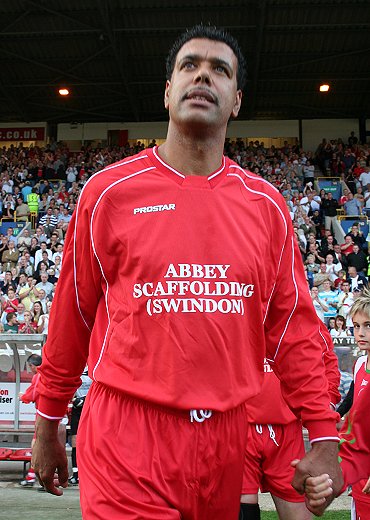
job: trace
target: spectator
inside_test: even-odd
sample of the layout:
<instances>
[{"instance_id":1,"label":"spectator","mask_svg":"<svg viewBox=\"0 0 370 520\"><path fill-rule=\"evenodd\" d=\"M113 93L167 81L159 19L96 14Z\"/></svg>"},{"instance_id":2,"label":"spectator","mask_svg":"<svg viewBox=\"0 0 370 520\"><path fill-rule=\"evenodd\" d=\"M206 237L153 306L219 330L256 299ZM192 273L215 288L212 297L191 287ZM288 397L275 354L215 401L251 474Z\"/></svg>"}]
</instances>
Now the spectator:
<instances>
[{"instance_id":1,"label":"spectator","mask_svg":"<svg viewBox=\"0 0 370 520\"><path fill-rule=\"evenodd\" d=\"M330 331L331 336L337 338L343 338L347 337L351 335L350 331L346 329L346 320L343 316L339 315L338 314L335 318L335 328Z\"/></svg>"},{"instance_id":2,"label":"spectator","mask_svg":"<svg viewBox=\"0 0 370 520\"><path fill-rule=\"evenodd\" d=\"M328 308L328 311L324 312L324 317L327 321L328 318L332 316L336 317L337 311L338 299L338 295L337 291L333 291L329 280L325 280L322 285L324 290L319 291L319 297L325 304Z\"/></svg>"},{"instance_id":3,"label":"spectator","mask_svg":"<svg viewBox=\"0 0 370 520\"><path fill-rule=\"evenodd\" d=\"M36 297L38 297L41 301L41 297L40 290L46 291L45 292L46 297L50 295L53 289L53 284L48 281L48 274L45 272L40 274L41 281L35 285L35 291Z\"/></svg>"},{"instance_id":4,"label":"spectator","mask_svg":"<svg viewBox=\"0 0 370 520\"><path fill-rule=\"evenodd\" d=\"M358 139L355 135L355 132L353 131L351 131L350 136L348 138L348 144L352 149L358 143Z\"/></svg>"},{"instance_id":5,"label":"spectator","mask_svg":"<svg viewBox=\"0 0 370 520\"><path fill-rule=\"evenodd\" d=\"M347 256L351 253L353 252L353 247L354 243L351 234L347 234L346 236L345 234L345 239L344 243L340 246L340 250L343 255Z\"/></svg>"},{"instance_id":6,"label":"spectator","mask_svg":"<svg viewBox=\"0 0 370 520\"><path fill-rule=\"evenodd\" d=\"M2 257L2 261L3 265L7 270L11 270L11 268L16 267L20 254L18 250L17 250L15 246L15 242L12 240L9 241L8 250L3 251Z\"/></svg>"},{"instance_id":7,"label":"spectator","mask_svg":"<svg viewBox=\"0 0 370 520\"><path fill-rule=\"evenodd\" d=\"M358 245L360 250L367 250L366 240L362 232L360 231L358 223L354 223L352 226L350 233L353 243Z\"/></svg>"},{"instance_id":8,"label":"spectator","mask_svg":"<svg viewBox=\"0 0 370 520\"><path fill-rule=\"evenodd\" d=\"M362 172L359 178L361 185L364 189L364 191L368 184L370 184L370 168L368 167L366 167L364 172Z\"/></svg>"},{"instance_id":9,"label":"spectator","mask_svg":"<svg viewBox=\"0 0 370 520\"><path fill-rule=\"evenodd\" d=\"M4 326L4 332L7 333L18 333L18 325L16 317L16 315L14 312L10 312L6 314L6 322Z\"/></svg>"},{"instance_id":10,"label":"spectator","mask_svg":"<svg viewBox=\"0 0 370 520\"><path fill-rule=\"evenodd\" d=\"M30 234L29 229L23 229L21 233L18 237L18 250L22 253L26 250L31 246L31 238Z\"/></svg>"},{"instance_id":11,"label":"spectator","mask_svg":"<svg viewBox=\"0 0 370 520\"><path fill-rule=\"evenodd\" d=\"M39 245L40 245L42 241L46 242L48 241L48 237L44 231L43 227L39 226L36 229L34 237L36 238Z\"/></svg>"},{"instance_id":12,"label":"spectator","mask_svg":"<svg viewBox=\"0 0 370 520\"><path fill-rule=\"evenodd\" d=\"M25 307L23 303L21 302L20 301L17 307L16 317L18 325L19 324L24 323L24 319Z\"/></svg>"},{"instance_id":13,"label":"spectator","mask_svg":"<svg viewBox=\"0 0 370 520\"><path fill-rule=\"evenodd\" d=\"M47 335L48 333L49 318L52 302L48 301L47 304L47 312L41 315L38 320L37 325L37 332L41 334Z\"/></svg>"},{"instance_id":14,"label":"spectator","mask_svg":"<svg viewBox=\"0 0 370 520\"><path fill-rule=\"evenodd\" d=\"M304 222L305 223L301 224L300 229L303 230L306 239L308 239L310 233L313 233L316 239L316 229L311 219L308 215L304 215L303 220L304 218Z\"/></svg>"},{"instance_id":15,"label":"spectator","mask_svg":"<svg viewBox=\"0 0 370 520\"><path fill-rule=\"evenodd\" d=\"M330 284L330 274L326 272L326 265L325 261L320 263L320 268L319 272L314 274L313 282L313 286L318 288L319 292L324 290L324 282L329 281L329 286Z\"/></svg>"},{"instance_id":16,"label":"spectator","mask_svg":"<svg viewBox=\"0 0 370 520\"><path fill-rule=\"evenodd\" d=\"M29 217L30 215L30 211L29 207L26 202L25 204L22 197L21 196L17 198L16 216L16 220L19 221L28 222Z\"/></svg>"},{"instance_id":17,"label":"spectator","mask_svg":"<svg viewBox=\"0 0 370 520\"><path fill-rule=\"evenodd\" d=\"M12 287L15 292L17 286L12 279L12 274L9 270L5 272L4 280L1 282L0 283L0 288L1 292L5 294L7 293L9 288Z\"/></svg>"},{"instance_id":18,"label":"spectator","mask_svg":"<svg viewBox=\"0 0 370 520\"><path fill-rule=\"evenodd\" d=\"M50 205L46 212L46 214L40 218L39 225L42 226L47 237L50 237L51 234L57 226L58 225L58 221L57 217L53 214L53 211L51 205Z\"/></svg>"},{"instance_id":19,"label":"spectator","mask_svg":"<svg viewBox=\"0 0 370 520\"><path fill-rule=\"evenodd\" d=\"M327 198L323 200L321 207L324 215L325 221L325 229L333 230L334 233L334 223L337 223L337 210L339 207L338 202L333 196L332 192L328 191Z\"/></svg>"},{"instance_id":20,"label":"spectator","mask_svg":"<svg viewBox=\"0 0 370 520\"><path fill-rule=\"evenodd\" d=\"M60 274L62 266L62 258L58 255L55 256L54 274L55 278L59 279Z\"/></svg>"},{"instance_id":21,"label":"spectator","mask_svg":"<svg viewBox=\"0 0 370 520\"><path fill-rule=\"evenodd\" d=\"M40 318L44 313L43 307L41 301L38 300L34 302L32 307L33 321L37 323L39 322Z\"/></svg>"},{"instance_id":22,"label":"spectator","mask_svg":"<svg viewBox=\"0 0 370 520\"><path fill-rule=\"evenodd\" d=\"M347 257L348 267L355 267L357 271L357 272L361 272L365 274L366 275L367 274L368 264L367 257L363 251L360 248L358 244L354 243L353 248L353 252L349 254L348 255Z\"/></svg>"},{"instance_id":23,"label":"spectator","mask_svg":"<svg viewBox=\"0 0 370 520\"><path fill-rule=\"evenodd\" d=\"M328 312L328 306L320 299L318 289L317 287L312 287L311 292L310 290L313 305L317 315L323 323L324 322L325 322L324 312Z\"/></svg>"},{"instance_id":24,"label":"spectator","mask_svg":"<svg viewBox=\"0 0 370 520\"><path fill-rule=\"evenodd\" d=\"M343 280L340 287L340 291L338 295L338 300L337 309L338 315L340 315L346 319L346 324L348 328L351 324L348 320L350 310L353 304L354 300L352 292L350 292L351 285L348 280Z\"/></svg>"},{"instance_id":25,"label":"spectator","mask_svg":"<svg viewBox=\"0 0 370 520\"><path fill-rule=\"evenodd\" d=\"M50 249L48 248L47 243L46 241L42 241L40 245L40 249L36 251L34 256L35 260L35 267L36 269L38 265L41 260L43 260L43 253L46 252L49 260L52 260L52 253Z\"/></svg>"},{"instance_id":26,"label":"spectator","mask_svg":"<svg viewBox=\"0 0 370 520\"><path fill-rule=\"evenodd\" d=\"M22 334L35 334L37 331L37 324L33 321L32 320L32 316L30 311L25 311L24 316L24 322L20 324L18 328L18 332Z\"/></svg>"},{"instance_id":27,"label":"spectator","mask_svg":"<svg viewBox=\"0 0 370 520\"><path fill-rule=\"evenodd\" d=\"M10 202L5 202L5 203L2 210L2 221L14 221L14 211Z\"/></svg>"},{"instance_id":28,"label":"spectator","mask_svg":"<svg viewBox=\"0 0 370 520\"><path fill-rule=\"evenodd\" d=\"M344 207L345 213L348 216L357 216L361 214L361 210L362 208L361 204L358 199L354 198L353 192L352 194L351 191L348 195L348 201L344 203Z\"/></svg>"},{"instance_id":29,"label":"spectator","mask_svg":"<svg viewBox=\"0 0 370 520\"><path fill-rule=\"evenodd\" d=\"M2 309L4 313L16 312L19 301L16 296L13 286L9 287L6 296L2 295L0 298L2 303Z\"/></svg>"},{"instance_id":30,"label":"spectator","mask_svg":"<svg viewBox=\"0 0 370 520\"><path fill-rule=\"evenodd\" d=\"M332 254L328 253L326 257L326 271L330 276L330 280L333 284L338 277L338 274L341 269L342 271L342 266L340 262L334 263L334 258Z\"/></svg>"},{"instance_id":31,"label":"spectator","mask_svg":"<svg viewBox=\"0 0 370 520\"><path fill-rule=\"evenodd\" d=\"M354 289L359 287L362 291L365 287L367 287L368 283L367 278L362 273L358 273L356 267L352 266L351 266L349 267L348 268L348 274L349 278L348 279L351 285L351 291L353 292Z\"/></svg>"},{"instance_id":32,"label":"spectator","mask_svg":"<svg viewBox=\"0 0 370 520\"><path fill-rule=\"evenodd\" d=\"M343 193L343 194L340 198L338 203L340 207L343 207L345 203L348 199L349 190L346 188L344 188Z\"/></svg>"}]
</instances>

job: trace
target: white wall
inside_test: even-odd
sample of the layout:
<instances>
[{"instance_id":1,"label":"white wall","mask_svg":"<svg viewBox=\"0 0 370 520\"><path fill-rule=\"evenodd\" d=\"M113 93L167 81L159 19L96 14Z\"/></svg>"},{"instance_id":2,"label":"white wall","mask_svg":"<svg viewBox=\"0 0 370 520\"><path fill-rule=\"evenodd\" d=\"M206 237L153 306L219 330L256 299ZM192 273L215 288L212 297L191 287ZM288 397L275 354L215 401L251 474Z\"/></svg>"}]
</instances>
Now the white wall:
<instances>
[{"instance_id":1,"label":"white wall","mask_svg":"<svg viewBox=\"0 0 370 520\"><path fill-rule=\"evenodd\" d=\"M311 120L302 120L302 131L303 149L315 151L323 138L332 139L340 138L347 144L349 135L351 131L354 131L356 136L359 138L359 123L357 119L315 119Z\"/></svg>"},{"instance_id":2,"label":"white wall","mask_svg":"<svg viewBox=\"0 0 370 520\"><path fill-rule=\"evenodd\" d=\"M71 124L58 124L57 140L74 141L93 140L97 139L107 140L108 130L128 130L128 139L162 139L166 137L168 122L131 123L92 123L78 124L76 128L71 128ZM351 131L354 131L357 137L359 136L359 124L357 119L314 119L302 121L302 137L304 149L315 151L323 137L329 139L342 138L346 144ZM238 121L231 121L227 131L227 136L232 138L239 137L266 137L299 137L299 120L288 120ZM22 125L19 123L13 126Z\"/></svg>"},{"instance_id":3,"label":"white wall","mask_svg":"<svg viewBox=\"0 0 370 520\"><path fill-rule=\"evenodd\" d=\"M269 120L257 121L241 121L235 120L230 123L227 132L227 137L283 137L299 137L299 127L298 120L282 120L278 121L274 120L268 121Z\"/></svg>"}]
</instances>

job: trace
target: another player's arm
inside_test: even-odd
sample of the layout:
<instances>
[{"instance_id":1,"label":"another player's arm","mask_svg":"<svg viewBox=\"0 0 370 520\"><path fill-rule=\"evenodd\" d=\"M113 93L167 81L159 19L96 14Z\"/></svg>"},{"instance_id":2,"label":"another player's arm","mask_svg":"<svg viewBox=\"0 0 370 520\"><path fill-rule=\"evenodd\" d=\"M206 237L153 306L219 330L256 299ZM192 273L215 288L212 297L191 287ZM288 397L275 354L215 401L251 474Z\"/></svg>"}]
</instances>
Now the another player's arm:
<instances>
[{"instance_id":1,"label":"another player's arm","mask_svg":"<svg viewBox=\"0 0 370 520\"><path fill-rule=\"evenodd\" d=\"M336 429L337 415L330 407L330 399L324 365L322 361L322 338L319 333L319 328L316 314L314 310L305 279L300 254L292 238L292 230L289 222L282 259L274 290L265 323L267 358L274 362L274 371L280 379L283 396L296 415L301 418L309 433L312 449L296 466L296 473L293 485L300 493L304 493L304 484L307 476L317 476L324 473L329 474L334 483L333 487L335 494L340 492L343 481L337 458L337 445L339 440ZM325 505L329 504L333 497L329 497Z\"/></svg>"}]
</instances>

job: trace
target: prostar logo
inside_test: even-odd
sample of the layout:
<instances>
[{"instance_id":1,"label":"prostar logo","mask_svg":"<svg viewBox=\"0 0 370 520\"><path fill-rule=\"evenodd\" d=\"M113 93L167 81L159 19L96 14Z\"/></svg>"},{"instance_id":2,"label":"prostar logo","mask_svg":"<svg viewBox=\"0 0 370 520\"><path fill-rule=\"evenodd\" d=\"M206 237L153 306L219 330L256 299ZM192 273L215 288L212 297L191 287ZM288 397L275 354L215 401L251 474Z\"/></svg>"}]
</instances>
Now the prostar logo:
<instances>
[{"instance_id":1,"label":"prostar logo","mask_svg":"<svg viewBox=\"0 0 370 520\"><path fill-rule=\"evenodd\" d=\"M136 208L135 207L133 211L134 215L138 214L147 213L159 212L175 210L176 209L176 205L172 203L168 203L170 204L161 204L153 206L148 206Z\"/></svg>"}]
</instances>

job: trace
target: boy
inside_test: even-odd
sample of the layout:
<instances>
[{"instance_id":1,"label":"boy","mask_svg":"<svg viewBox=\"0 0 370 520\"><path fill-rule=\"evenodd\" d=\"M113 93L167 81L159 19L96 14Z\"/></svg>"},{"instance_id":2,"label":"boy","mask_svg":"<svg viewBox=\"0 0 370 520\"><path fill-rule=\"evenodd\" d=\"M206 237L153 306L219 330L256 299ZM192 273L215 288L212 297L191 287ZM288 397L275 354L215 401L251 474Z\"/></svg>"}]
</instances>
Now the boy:
<instances>
[{"instance_id":1,"label":"boy","mask_svg":"<svg viewBox=\"0 0 370 520\"><path fill-rule=\"evenodd\" d=\"M354 367L354 395L353 404L346 421L340 433L341 441L339 445L339 459L344 477L345 485L342 492L348 485L352 485L352 520L361 520L370 518L370 481L362 477L370 475L370 459L369 455L370 423L368 419L368 408L370 400L370 292L366 289L363 295L355 301L350 311L353 322L355 339L360 349L367 351L366 355L359 357ZM331 490L331 480L326 474L315 478L307 478L305 489L308 502L312 507L319 506L324 497L330 496Z\"/></svg>"}]
</instances>

